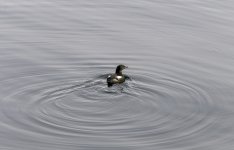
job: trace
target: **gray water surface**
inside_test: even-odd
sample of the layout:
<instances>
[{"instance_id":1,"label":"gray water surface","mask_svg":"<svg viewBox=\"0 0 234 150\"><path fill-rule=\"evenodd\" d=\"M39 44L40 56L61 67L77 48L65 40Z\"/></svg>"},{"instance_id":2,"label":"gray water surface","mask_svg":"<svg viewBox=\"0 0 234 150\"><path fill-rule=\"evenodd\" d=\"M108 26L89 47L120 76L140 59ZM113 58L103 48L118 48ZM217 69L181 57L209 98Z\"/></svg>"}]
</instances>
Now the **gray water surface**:
<instances>
[{"instance_id":1,"label":"gray water surface","mask_svg":"<svg viewBox=\"0 0 234 150\"><path fill-rule=\"evenodd\" d=\"M234 144L234 2L230 0L146 0L142 1L136 0L126 1L102 0L98 1L90 0L53 0L49 1L45 0L14 0L8 1L0 0L0 150L7 150L234 150ZM130 66L123 72L132 78L125 83L108 88L106 84L106 75L114 72L116 66L121 63Z\"/></svg>"}]
</instances>

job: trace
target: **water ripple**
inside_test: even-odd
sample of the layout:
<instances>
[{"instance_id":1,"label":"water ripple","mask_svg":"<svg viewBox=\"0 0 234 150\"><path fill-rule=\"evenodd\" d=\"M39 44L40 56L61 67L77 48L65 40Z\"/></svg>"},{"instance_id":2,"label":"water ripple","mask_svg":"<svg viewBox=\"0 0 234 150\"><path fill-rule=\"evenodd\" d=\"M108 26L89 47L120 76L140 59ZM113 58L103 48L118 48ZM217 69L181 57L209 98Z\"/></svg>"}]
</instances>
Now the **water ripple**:
<instances>
[{"instance_id":1,"label":"water ripple","mask_svg":"<svg viewBox=\"0 0 234 150\"><path fill-rule=\"evenodd\" d=\"M21 150L38 150L51 149L62 150L66 149L97 150L158 150L233 150L234 144L233 113L234 66L233 55L233 2L229 1L204 1L199 0L151 1L120 1L102 0L98 2L90 0L68 1L61 0L47 1L43 0L37 1L13 0L0 5L0 71L0 149ZM107 75L112 72L119 63L127 64L129 68L123 71L131 78L123 84L108 88L106 82Z\"/></svg>"},{"instance_id":2,"label":"water ripple","mask_svg":"<svg viewBox=\"0 0 234 150\"><path fill-rule=\"evenodd\" d=\"M210 128L215 124L215 117L212 117L213 102L205 91L194 85L180 80L168 77L162 76L155 78L155 75L148 72L147 75L137 74L131 76L131 80L127 80L125 84L115 86L108 88L106 84L106 75L101 75L92 79L82 82L77 81L74 77L66 81L59 79L52 81L35 82L33 85L24 85L19 87L3 98L1 102L3 119L2 123L5 123L9 129L27 135L33 135L37 137L45 136L51 139L63 138L70 139L82 137L87 145L92 145L93 142L97 142L96 139L104 139L98 144L108 145L112 145L113 141L109 144L105 142L108 139L116 140L126 144L138 146L156 145L167 144L172 145L184 141L192 140ZM23 76L24 80L31 80L34 78L50 76L61 76L58 74L47 74L38 76L33 75L29 76ZM14 105L13 113L9 113L9 109ZM12 79L11 83L19 79Z\"/></svg>"}]
</instances>

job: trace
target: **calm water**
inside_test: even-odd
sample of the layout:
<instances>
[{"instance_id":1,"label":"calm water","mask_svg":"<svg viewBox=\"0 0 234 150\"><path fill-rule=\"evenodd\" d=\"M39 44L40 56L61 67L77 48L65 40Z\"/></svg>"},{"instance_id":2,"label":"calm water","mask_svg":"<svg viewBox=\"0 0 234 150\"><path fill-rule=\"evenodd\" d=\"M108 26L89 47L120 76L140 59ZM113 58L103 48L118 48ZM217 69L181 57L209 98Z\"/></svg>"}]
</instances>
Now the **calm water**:
<instances>
[{"instance_id":1,"label":"calm water","mask_svg":"<svg viewBox=\"0 0 234 150\"><path fill-rule=\"evenodd\" d=\"M234 144L234 19L234 2L230 0L221 1L215 0L146 0L142 1L106 0L95 1L91 0L54 0L50 1L44 0L23 0L19 1L15 0L8 1L0 0L0 134L0 150L7 150L166 150L233 150ZM130 67L123 72L132 77L125 84L108 88L106 84L106 75L113 72L119 63L125 64Z\"/></svg>"}]
</instances>

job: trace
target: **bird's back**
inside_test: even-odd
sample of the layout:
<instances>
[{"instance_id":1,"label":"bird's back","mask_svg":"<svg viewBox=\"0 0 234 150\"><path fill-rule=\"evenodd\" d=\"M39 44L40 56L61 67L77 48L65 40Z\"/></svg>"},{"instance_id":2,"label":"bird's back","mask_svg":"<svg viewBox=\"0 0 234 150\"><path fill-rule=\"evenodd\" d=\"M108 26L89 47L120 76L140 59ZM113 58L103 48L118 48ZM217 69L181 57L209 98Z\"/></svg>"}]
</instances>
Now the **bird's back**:
<instances>
[{"instance_id":1,"label":"bird's back","mask_svg":"<svg viewBox=\"0 0 234 150\"><path fill-rule=\"evenodd\" d=\"M123 83L125 81L125 77L122 75L123 76L119 76L116 74L111 74L113 75L109 75L107 78L107 80L108 86L112 86L114 84L119 83Z\"/></svg>"}]
</instances>

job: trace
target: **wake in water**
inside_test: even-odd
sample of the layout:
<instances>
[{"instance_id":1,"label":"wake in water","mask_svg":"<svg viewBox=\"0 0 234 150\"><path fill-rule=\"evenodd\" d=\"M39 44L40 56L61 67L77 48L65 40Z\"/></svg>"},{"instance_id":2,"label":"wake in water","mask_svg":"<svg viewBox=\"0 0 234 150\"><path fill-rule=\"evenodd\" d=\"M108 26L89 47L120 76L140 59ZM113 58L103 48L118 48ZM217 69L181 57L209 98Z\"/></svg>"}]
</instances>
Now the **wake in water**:
<instances>
[{"instance_id":1,"label":"wake in water","mask_svg":"<svg viewBox=\"0 0 234 150\"><path fill-rule=\"evenodd\" d=\"M130 89L133 85L133 83L129 82L133 80L127 75L125 75L126 81L125 83L120 84L116 84L111 87L112 88L106 88L108 87L106 81L105 83L107 76L108 78L109 74L106 74L97 76L93 79L92 79L82 82L75 83L71 83L62 88L47 93L47 96L64 96L73 92L82 93L87 93L87 96L91 94L98 94L96 95L103 93L103 94L107 93L118 94L125 93L131 91ZM107 94L106 96L108 96Z\"/></svg>"}]
</instances>

